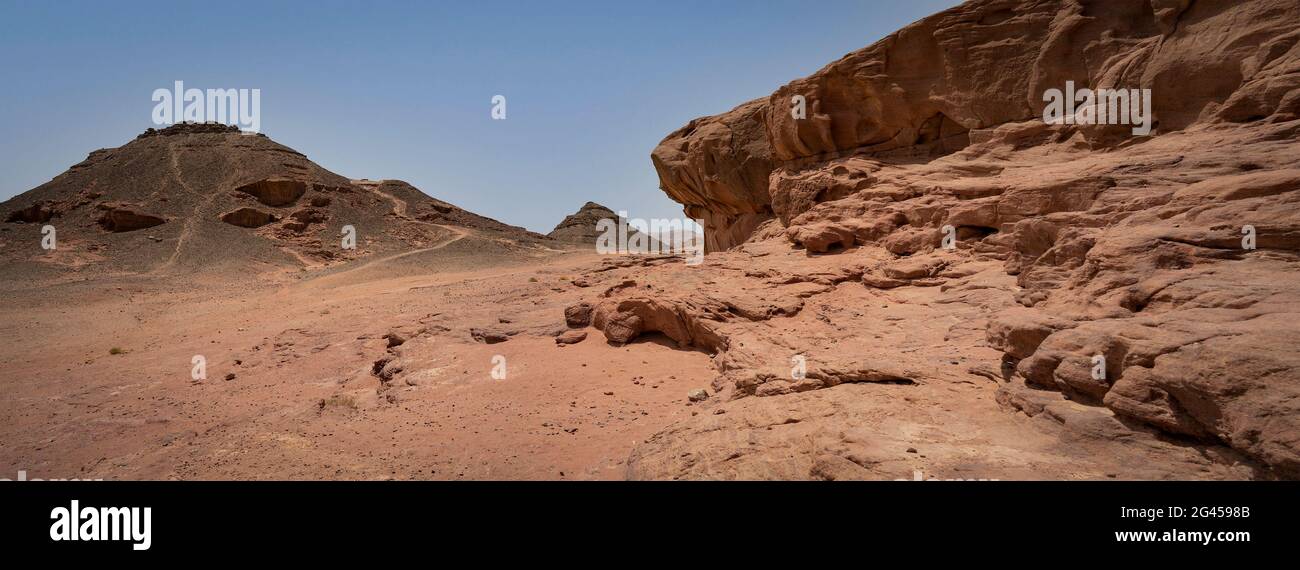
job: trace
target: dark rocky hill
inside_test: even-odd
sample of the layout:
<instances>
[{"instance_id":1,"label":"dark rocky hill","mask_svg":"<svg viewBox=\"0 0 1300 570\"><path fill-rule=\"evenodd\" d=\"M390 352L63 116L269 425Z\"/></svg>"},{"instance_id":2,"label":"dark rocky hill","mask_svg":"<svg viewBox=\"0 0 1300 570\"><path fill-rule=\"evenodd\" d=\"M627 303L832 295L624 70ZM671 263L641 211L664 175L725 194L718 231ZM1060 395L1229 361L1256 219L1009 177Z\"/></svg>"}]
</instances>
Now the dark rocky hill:
<instances>
[{"instance_id":1,"label":"dark rocky hill","mask_svg":"<svg viewBox=\"0 0 1300 570\"><path fill-rule=\"evenodd\" d=\"M478 215L428 196L402 181L351 180L319 166L300 153L263 135L241 133L236 127L214 124L179 124L159 130L150 129L121 147L93 151L86 159L55 178L0 205L0 255L10 276L85 269L115 272L197 272L238 268L245 270L328 266L375 254L425 248L472 233L489 241L500 240L526 247L544 247L546 237ZM58 247L52 252L41 248L41 228L46 225L55 227ZM352 226L356 232L356 249L343 248L343 227Z\"/></svg>"}]
</instances>

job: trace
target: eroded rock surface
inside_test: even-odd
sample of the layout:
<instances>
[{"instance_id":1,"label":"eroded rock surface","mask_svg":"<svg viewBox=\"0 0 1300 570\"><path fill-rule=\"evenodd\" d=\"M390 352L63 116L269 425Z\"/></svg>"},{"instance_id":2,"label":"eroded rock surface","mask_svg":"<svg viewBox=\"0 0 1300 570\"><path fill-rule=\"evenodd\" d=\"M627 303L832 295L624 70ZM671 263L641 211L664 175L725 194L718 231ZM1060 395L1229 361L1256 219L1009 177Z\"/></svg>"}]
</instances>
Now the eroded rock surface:
<instances>
[{"instance_id":1,"label":"eroded rock surface","mask_svg":"<svg viewBox=\"0 0 1300 570\"><path fill-rule=\"evenodd\" d=\"M664 191L705 223L710 250L732 249L699 269L655 268L675 277L661 282L643 273L599 303L607 338L621 343L651 330L714 353L720 381L740 410L688 420L638 449L630 470L636 477L878 477L889 463L847 443L855 429L887 440L920 429L909 403L880 411L909 419L864 417L855 404L893 390L934 396L934 387L982 378L995 385L1002 412L1050 420L1058 441L1098 433L1095 444L1150 455L1151 468L1175 477L1225 476L1300 478L1300 359L1288 341L1299 333L1300 145L1300 4L1283 0L1247 2L1103 2L987 0L970 2L930 17L726 114L696 120L666 138L652 154ZM1130 125L1051 125L1042 120L1044 91L1067 83L1096 88L1150 89L1153 131L1138 137ZM772 440L771 430L794 433L758 447L790 447L792 466L756 454L748 467L726 467L735 438ZM1004 422L984 414L982 403L954 396L951 420ZM756 417L776 409L800 419L796 430ZM981 461L978 469L1031 478L998 462ZM791 379L792 358L801 354L808 364L804 379ZM790 113L795 96L808 104L805 119ZM747 395L780 397L773 405L744 402ZM1216 458L1201 470L1195 456ZM797 446L809 437L825 445Z\"/></svg>"}]
</instances>

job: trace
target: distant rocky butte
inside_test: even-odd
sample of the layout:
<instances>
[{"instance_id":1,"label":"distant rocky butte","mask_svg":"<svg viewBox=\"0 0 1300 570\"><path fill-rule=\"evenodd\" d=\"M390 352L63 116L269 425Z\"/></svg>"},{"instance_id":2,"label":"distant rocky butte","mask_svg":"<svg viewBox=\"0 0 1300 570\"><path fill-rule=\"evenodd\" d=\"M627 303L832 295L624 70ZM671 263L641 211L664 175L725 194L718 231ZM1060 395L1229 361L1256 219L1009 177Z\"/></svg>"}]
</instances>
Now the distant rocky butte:
<instances>
[{"instance_id":1,"label":"distant rocky butte","mask_svg":"<svg viewBox=\"0 0 1300 570\"><path fill-rule=\"evenodd\" d=\"M39 272L65 267L87 267L118 271L197 271L248 266L255 261L281 266L327 266L383 252L430 248L458 238L467 230L515 242L524 248L542 246L546 237L481 216L430 197L403 181L349 180L317 165L298 152L261 135L243 134L234 125L183 123L157 130L150 129L122 147L93 151L88 158L44 184L0 204L0 254L15 272L20 264ZM42 250L40 228L47 224L55 226L59 245L53 253ZM356 249L341 248L341 231L346 224L356 229Z\"/></svg>"},{"instance_id":2,"label":"distant rocky butte","mask_svg":"<svg viewBox=\"0 0 1300 570\"><path fill-rule=\"evenodd\" d=\"M619 217L616 213L604 206L593 202L587 202L577 212L566 217L547 235L557 240L572 243L590 244L594 245L601 232L596 228L599 221L603 219L613 220L617 223Z\"/></svg>"},{"instance_id":3,"label":"distant rocky butte","mask_svg":"<svg viewBox=\"0 0 1300 570\"><path fill-rule=\"evenodd\" d=\"M617 228L619 224L627 224L628 220L602 205L592 202L587 202L575 213L565 217L547 236L561 242L581 245L595 248L598 240L604 232L598 226L601 220L611 220ZM651 236L646 236L645 241L648 249L660 247L658 241ZM627 229L629 242L642 233L629 225Z\"/></svg>"},{"instance_id":4,"label":"distant rocky butte","mask_svg":"<svg viewBox=\"0 0 1300 570\"><path fill-rule=\"evenodd\" d=\"M614 285L593 301L593 324L618 343L654 332L715 355L721 396L739 402L724 415L705 414L685 420L639 446L628 467L631 477L787 477L864 478L887 476L885 446L905 428L917 434L943 430L942 421L976 421L986 399L960 400L958 386L992 380L1001 411L1059 427L1061 442L1049 455L965 455L954 442L987 437L998 417L935 442L948 442L944 467L1033 477L1046 457L1099 462L1098 454L1130 454L1142 466L1079 473L1089 477L1300 477L1300 289L1300 4L1292 0L1155 0L1134 2L975 0L931 16L727 113L696 119L668 136L651 154L664 190L692 218L704 220L712 275L669 265ZM1077 86L1151 89L1154 131L1147 137L1133 137L1129 126L1049 125L1042 118L1046 90ZM887 411L855 390L822 390L846 382L901 386L869 395L912 394ZM904 426L901 415L929 397L929 417ZM952 395L934 400L917 386L951 386ZM807 358L806 378L791 375L793 356ZM796 94L806 98L807 118L791 116ZM943 250L944 226L952 226L956 250ZM1246 234L1257 236L1254 250L1243 246ZM744 451L759 441L768 453ZM940 419L942 408L967 405Z\"/></svg>"}]
</instances>

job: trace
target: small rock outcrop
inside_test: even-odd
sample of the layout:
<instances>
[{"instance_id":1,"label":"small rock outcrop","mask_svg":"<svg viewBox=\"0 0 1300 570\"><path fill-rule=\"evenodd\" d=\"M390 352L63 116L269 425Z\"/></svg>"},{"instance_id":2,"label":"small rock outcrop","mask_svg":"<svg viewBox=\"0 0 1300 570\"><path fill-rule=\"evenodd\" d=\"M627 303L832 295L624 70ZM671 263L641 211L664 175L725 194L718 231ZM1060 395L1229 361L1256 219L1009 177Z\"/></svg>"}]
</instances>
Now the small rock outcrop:
<instances>
[{"instance_id":1,"label":"small rock outcrop","mask_svg":"<svg viewBox=\"0 0 1300 570\"><path fill-rule=\"evenodd\" d=\"M104 214L99 220L99 224L105 229L111 232L128 232L160 225L166 222L164 218L157 216L138 212L121 205L106 205Z\"/></svg>"},{"instance_id":2,"label":"small rock outcrop","mask_svg":"<svg viewBox=\"0 0 1300 570\"><path fill-rule=\"evenodd\" d=\"M251 195L264 205L275 207L291 205L307 192L307 183L299 180L273 178L258 181L238 187L235 191Z\"/></svg>"}]
</instances>

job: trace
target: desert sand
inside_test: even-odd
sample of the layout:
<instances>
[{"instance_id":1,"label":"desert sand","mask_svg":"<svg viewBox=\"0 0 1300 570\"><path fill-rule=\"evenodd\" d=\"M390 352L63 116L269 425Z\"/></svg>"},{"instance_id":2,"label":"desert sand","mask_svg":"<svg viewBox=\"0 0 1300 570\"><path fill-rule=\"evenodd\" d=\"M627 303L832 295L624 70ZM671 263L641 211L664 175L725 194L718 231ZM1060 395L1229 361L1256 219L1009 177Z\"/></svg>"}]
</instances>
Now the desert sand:
<instances>
[{"instance_id":1,"label":"desert sand","mask_svg":"<svg viewBox=\"0 0 1300 570\"><path fill-rule=\"evenodd\" d=\"M546 236L468 212L401 181L349 179L272 140L219 125L183 124L146 132L121 147L100 150L49 182L0 205L0 468L9 477L139 479L1288 479L1300 478L1300 214L1300 4L1289 0L1095 3L976 0L927 18L729 112L694 120L648 149L664 192L704 225L708 254L700 266L673 255L600 255L591 244L594 223L613 212L588 202ZM1042 119L1043 93L1067 84L1149 89L1152 132L1137 135L1132 125L1050 124ZM44 226L57 228L58 248L41 249ZM805 117L790 112L796 95L807 105Z\"/></svg>"}]
</instances>

